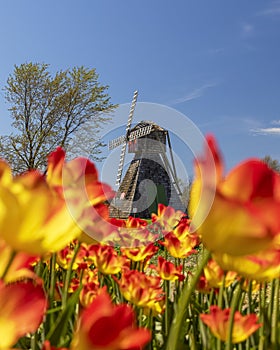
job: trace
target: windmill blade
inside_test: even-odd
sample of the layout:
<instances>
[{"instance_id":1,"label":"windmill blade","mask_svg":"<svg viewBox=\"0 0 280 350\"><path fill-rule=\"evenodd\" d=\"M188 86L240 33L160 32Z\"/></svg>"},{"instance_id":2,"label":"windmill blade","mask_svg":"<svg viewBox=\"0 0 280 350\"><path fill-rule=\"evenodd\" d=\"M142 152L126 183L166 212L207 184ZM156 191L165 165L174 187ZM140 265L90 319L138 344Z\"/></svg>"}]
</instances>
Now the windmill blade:
<instances>
[{"instance_id":1,"label":"windmill blade","mask_svg":"<svg viewBox=\"0 0 280 350\"><path fill-rule=\"evenodd\" d=\"M130 109L128 120L126 128L126 139L122 147L121 152L120 159L117 176L116 182L116 186L119 187L121 180L123 169L125 157L126 148L127 144L127 136L129 133L136 104L138 95L138 91L135 91Z\"/></svg>"},{"instance_id":2,"label":"windmill blade","mask_svg":"<svg viewBox=\"0 0 280 350\"><path fill-rule=\"evenodd\" d=\"M128 120L126 128L126 133L127 135L129 131L131 126L133 116L137 100L138 95L138 91L136 90L134 93L132 103L130 109Z\"/></svg>"},{"instance_id":3,"label":"windmill blade","mask_svg":"<svg viewBox=\"0 0 280 350\"><path fill-rule=\"evenodd\" d=\"M181 195L182 193L178 182L178 178L177 176L175 164L173 156L173 152L172 150L171 143L170 139L169 132L167 132L167 138L169 149L171 159L173 170L173 176L174 182L177 188L179 194Z\"/></svg>"},{"instance_id":4,"label":"windmill blade","mask_svg":"<svg viewBox=\"0 0 280 350\"><path fill-rule=\"evenodd\" d=\"M121 136L113 140L109 141L108 147L110 151L111 150L126 142L126 138L123 134L123 136Z\"/></svg>"},{"instance_id":5,"label":"windmill blade","mask_svg":"<svg viewBox=\"0 0 280 350\"><path fill-rule=\"evenodd\" d=\"M151 133L152 129L153 126L151 125L144 127L134 131L129 134L128 140L131 141L135 140L137 138L141 138L139 137L145 136Z\"/></svg>"}]
</instances>

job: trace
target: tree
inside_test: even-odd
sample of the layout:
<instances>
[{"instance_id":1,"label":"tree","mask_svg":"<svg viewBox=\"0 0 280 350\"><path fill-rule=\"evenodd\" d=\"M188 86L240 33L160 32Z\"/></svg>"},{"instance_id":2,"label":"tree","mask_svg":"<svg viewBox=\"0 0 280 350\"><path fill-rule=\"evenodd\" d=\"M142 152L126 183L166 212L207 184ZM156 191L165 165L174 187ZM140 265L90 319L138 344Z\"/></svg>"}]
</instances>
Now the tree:
<instances>
[{"instance_id":1,"label":"tree","mask_svg":"<svg viewBox=\"0 0 280 350\"><path fill-rule=\"evenodd\" d=\"M271 156L267 155L262 159L263 163L264 161L268 166L269 167L279 173L280 173L280 164L278 160L274 159Z\"/></svg>"},{"instance_id":2,"label":"tree","mask_svg":"<svg viewBox=\"0 0 280 350\"><path fill-rule=\"evenodd\" d=\"M117 106L110 103L110 98L106 92L108 86L101 85L98 81L98 75L95 69L88 69L84 67L75 67L71 70L60 71L52 75L49 70L49 64L31 63L26 63L14 67L14 73L10 75L4 88L6 101L10 104L10 109L14 132L0 138L0 156L8 161L13 167L15 172L20 172L29 169L44 168L47 155L58 146L63 147L66 151L70 151L71 141L73 147L73 136L84 124L89 123L96 132L88 136L88 140L84 140L88 147L96 147L88 152L98 154L102 145L96 137L101 127L110 120L110 113Z\"/></svg>"}]
</instances>

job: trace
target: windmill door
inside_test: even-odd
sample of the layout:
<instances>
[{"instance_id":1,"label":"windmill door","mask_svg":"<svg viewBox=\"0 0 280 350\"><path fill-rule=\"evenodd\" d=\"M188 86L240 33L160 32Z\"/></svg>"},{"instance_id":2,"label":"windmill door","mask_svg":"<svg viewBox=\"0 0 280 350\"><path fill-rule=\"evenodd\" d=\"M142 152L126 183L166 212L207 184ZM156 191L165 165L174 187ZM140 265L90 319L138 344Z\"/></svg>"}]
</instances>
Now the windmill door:
<instances>
[{"instance_id":1,"label":"windmill door","mask_svg":"<svg viewBox=\"0 0 280 350\"><path fill-rule=\"evenodd\" d=\"M148 203L152 202L153 203L149 206L149 210L150 214L155 213L157 213L158 208L158 204L163 204L167 206L168 204L168 202L166 193L164 185L160 184L156 185L156 196L154 193L154 187L147 191L148 193ZM149 197L150 195L150 199Z\"/></svg>"}]
</instances>

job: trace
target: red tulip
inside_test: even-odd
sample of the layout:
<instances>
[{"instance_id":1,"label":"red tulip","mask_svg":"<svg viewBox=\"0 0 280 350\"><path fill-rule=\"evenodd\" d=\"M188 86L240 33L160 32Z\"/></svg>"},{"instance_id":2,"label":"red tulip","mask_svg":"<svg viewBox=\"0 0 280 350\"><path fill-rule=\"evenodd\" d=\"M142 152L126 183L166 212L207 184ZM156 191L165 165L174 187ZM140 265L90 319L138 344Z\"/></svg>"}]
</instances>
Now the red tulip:
<instances>
[{"instance_id":1,"label":"red tulip","mask_svg":"<svg viewBox=\"0 0 280 350\"><path fill-rule=\"evenodd\" d=\"M36 331L41 323L47 308L47 299L41 285L36 285L31 281L26 282L17 282L6 285L1 281L0 283L0 349L7 349L16 343L18 339L25 335Z\"/></svg>"},{"instance_id":2,"label":"red tulip","mask_svg":"<svg viewBox=\"0 0 280 350\"><path fill-rule=\"evenodd\" d=\"M133 309L129 306L125 304L117 305L113 305L108 294L104 290L95 298L90 306L82 312L79 322L78 328L74 336L71 346L71 350L140 350L150 341L151 337L150 332L146 329L136 327Z\"/></svg>"}]
</instances>

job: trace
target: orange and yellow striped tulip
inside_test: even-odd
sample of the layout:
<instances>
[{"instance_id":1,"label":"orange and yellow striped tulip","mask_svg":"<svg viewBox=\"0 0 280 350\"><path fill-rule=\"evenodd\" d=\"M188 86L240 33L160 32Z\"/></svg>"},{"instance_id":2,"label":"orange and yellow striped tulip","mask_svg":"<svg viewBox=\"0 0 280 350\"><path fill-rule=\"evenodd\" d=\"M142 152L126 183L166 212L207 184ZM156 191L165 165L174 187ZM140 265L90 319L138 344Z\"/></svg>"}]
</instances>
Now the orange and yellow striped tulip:
<instances>
[{"instance_id":1,"label":"orange and yellow striped tulip","mask_svg":"<svg viewBox=\"0 0 280 350\"><path fill-rule=\"evenodd\" d=\"M153 265L150 265L150 267L157 271L158 275L164 280L171 281L175 281L177 280L182 281L186 278L185 277L182 273L182 265L181 265L177 267L172 263L166 260L161 256L158 257L158 262L157 266Z\"/></svg>"},{"instance_id":2,"label":"orange and yellow striped tulip","mask_svg":"<svg viewBox=\"0 0 280 350\"><path fill-rule=\"evenodd\" d=\"M276 173L260 160L256 159L250 159L236 166L227 176L223 177L223 163L214 138L208 135L205 154L196 160L196 177L192 187L190 201L190 212L194 229L198 232L207 248L211 251L238 256L251 254L270 247L280 231L280 174Z\"/></svg>"},{"instance_id":3,"label":"orange and yellow striped tulip","mask_svg":"<svg viewBox=\"0 0 280 350\"><path fill-rule=\"evenodd\" d=\"M210 314L201 314L200 317L203 322L210 328L215 337L223 341L227 341L229 326L230 312L229 308L225 309L221 309L217 306L210 306ZM254 314L250 314L243 317L240 312L236 311L234 315L234 322L232 334L232 342L233 344L241 342L245 340L261 326L256 315Z\"/></svg>"},{"instance_id":4,"label":"orange and yellow striped tulip","mask_svg":"<svg viewBox=\"0 0 280 350\"><path fill-rule=\"evenodd\" d=\"M136 270L128 270L123 272L120 280L115 279L119 285L120 290L125 299L130 302L139 307L145 308L151 310L156 314L158 314L162 312L164 308L164 293L160 285L160 278L155 276L148 276L145 274Z\"/></svg>"}]
</instances>

